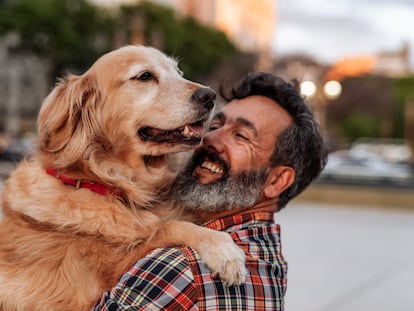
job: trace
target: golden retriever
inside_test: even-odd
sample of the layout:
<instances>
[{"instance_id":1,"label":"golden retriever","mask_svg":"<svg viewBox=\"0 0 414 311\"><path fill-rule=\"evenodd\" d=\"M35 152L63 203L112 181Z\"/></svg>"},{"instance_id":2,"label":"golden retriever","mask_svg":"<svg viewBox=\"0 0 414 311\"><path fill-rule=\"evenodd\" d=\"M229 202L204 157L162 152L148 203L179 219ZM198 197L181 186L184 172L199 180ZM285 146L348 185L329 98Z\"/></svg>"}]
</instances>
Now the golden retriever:
<instances>
[{"instance_id":1,"label":"golden retriever","mask_svg":"<svg viewBox=\"0 0 414 311\"><path fill-rule=\"evenodd\" d=\"M32 158L19 164L4 185L2 200L3 218L0 224L0 310L40 310L77 311L90 309L104 291L114 286L121 275L152 248L186 244L196 249L208 266L228 284L240 283L244 275L244 255L227 233L210 230L179 219L179 209L168 201L168 190L176 174L174 166L174 154L191 149L200 142L204 125L213 107L215 94L211 89L183 78L175 61L156 49L142 46L126 46L103 55L81 76L70 75L58 83L42 104L38 119L38 147Z\"/></svg>"}]
</instances>

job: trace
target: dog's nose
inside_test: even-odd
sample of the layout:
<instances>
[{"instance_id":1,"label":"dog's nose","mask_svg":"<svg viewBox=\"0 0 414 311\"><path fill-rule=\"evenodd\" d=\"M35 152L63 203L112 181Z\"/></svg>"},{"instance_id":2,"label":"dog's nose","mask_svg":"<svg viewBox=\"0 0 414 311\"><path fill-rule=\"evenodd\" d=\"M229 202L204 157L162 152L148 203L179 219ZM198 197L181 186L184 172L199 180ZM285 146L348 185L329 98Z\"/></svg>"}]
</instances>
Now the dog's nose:
<instances>
[{"instance_id":1,"label":"dog's nose","mask_svg":"<svg viewBox=\"0 0 414 311\"><path fill-rule=\"evenodd\" d=\"M214 101L216 97L216 93L210 88L200 88L192 95L192 99L207 109L211 110L214 106Z\"/></svg>"}]
</instances>

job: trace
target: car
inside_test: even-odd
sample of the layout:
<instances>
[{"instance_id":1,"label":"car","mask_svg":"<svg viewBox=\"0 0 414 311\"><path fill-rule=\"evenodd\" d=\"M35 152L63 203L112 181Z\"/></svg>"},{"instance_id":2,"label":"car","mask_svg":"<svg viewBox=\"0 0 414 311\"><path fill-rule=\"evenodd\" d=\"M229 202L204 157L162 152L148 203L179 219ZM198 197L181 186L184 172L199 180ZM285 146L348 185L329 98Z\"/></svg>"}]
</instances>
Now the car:
<instances>
[{"instance_id":1,"label":"car","mask_svg":"<svg viewBox=\"0 0 414 311\"><path fill-rule=\"evenodd\" d=\"M387 182L397 184L409 184L413 182L413 175L412 168L406 164L389 162L379 157L373 155L360 157L356 156L347 150L339 150L328 155L328 162L321 174L320 180L329 180L350 182L381 183Z\"/></svg>"}]
</instances>

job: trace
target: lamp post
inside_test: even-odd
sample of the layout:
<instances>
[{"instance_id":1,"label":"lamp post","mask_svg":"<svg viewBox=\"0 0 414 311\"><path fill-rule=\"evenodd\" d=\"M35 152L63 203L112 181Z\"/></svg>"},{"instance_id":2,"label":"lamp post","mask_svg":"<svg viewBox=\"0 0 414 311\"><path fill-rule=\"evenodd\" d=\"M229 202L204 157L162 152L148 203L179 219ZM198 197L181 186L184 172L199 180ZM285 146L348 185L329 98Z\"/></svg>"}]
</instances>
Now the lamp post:
<instances>
[{"instance_id":1,"label":"lamp post","mask_svg":"<svg viewBox=\"0 0 414 311\"><path fill-rule=\"evenodd\" d=\"M340 83L335 80L331 80L324 83L320 85L310 80L306 80L300 83L300 89L301 95L306 97L308 99L312 100L314 112L321 126L324 130L326 127L326 107L329 100L333 100L337 98L341 95L342 91L342 87Z\"/></svg>"}]
</instances>

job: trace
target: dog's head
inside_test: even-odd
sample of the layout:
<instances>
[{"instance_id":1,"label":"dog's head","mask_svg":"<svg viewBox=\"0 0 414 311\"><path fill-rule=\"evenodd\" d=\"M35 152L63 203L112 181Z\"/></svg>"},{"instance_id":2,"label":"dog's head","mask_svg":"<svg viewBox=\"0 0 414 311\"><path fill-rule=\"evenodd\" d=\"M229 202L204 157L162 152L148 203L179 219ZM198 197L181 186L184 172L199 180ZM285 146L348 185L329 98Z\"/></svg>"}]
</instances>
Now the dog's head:
<instances>
[{"instance_id":1,"label":"dog's head","mask_svg":"<svg viewBox=\"0 0 414 311\"><path fill-rule=\"evenodd\" d=\"M214 106L215 92L209 88L197 83L184 79L175 61L154 48L139 46L127 46L106 54L97 60L87 72L80 76L71 75L59 83L44 101L38 117L39 139L39 151L56 168L84 167L86 162L99 158L116 159L132 167L138 166L149 156L158 156L188 150L200 142L204 129L203 125Z\"/></svg>"}]
</instances>

